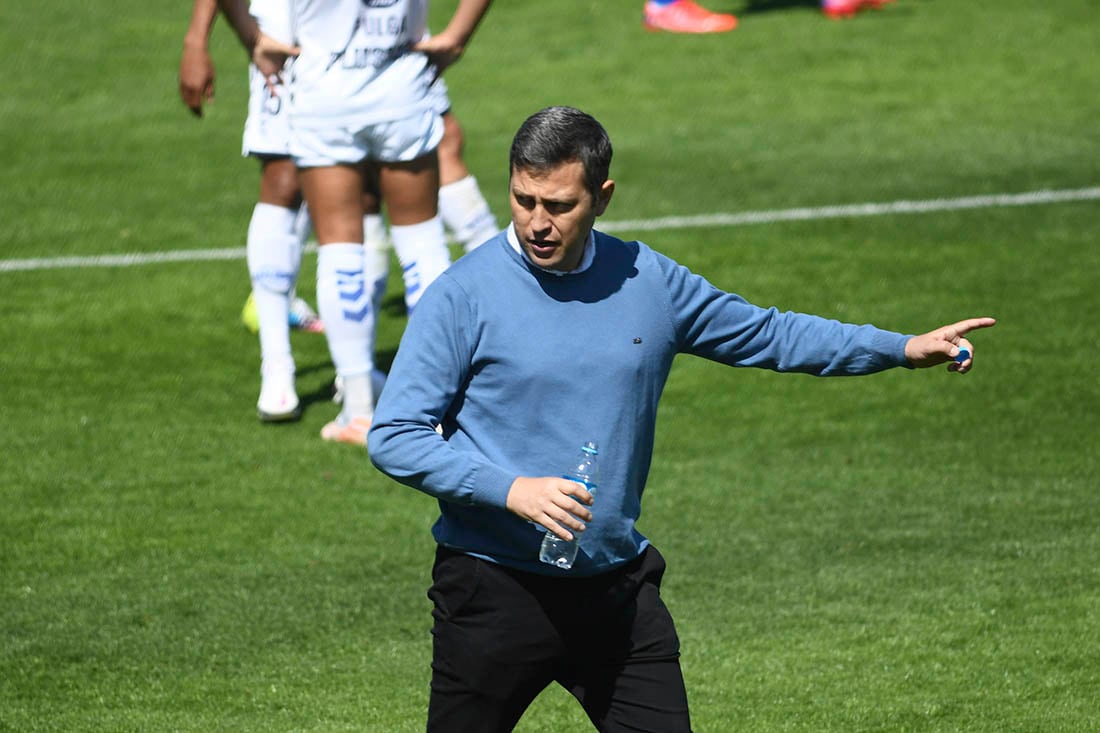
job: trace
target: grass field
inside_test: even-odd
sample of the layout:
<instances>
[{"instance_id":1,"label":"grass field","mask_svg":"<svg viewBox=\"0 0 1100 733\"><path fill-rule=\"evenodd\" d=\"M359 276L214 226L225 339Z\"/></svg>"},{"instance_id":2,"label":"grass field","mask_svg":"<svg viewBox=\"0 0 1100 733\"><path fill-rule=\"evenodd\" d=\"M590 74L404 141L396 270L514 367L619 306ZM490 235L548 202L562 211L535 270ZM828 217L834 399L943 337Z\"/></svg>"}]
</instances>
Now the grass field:
<instances>
[{"instance_id":1,"label":"grass field","mask_svg":"<svg viewBox=\"0 0 1100 733\"><path fill-rule=\"evenodd\" d=\"M361 451L320 442L316 432L337 410L329 401L332 370L323 338L294 334L304 420L276 428L255 422L259 348L236 318L249 287L243 257L116 267L15 267L26 259L240 249L259 180L253 164L238 157L245 96L244 57L225 26L216 30L217 98L205 120L192 120L176 96L176 68L190 3L45 3L0 6L0 38L9 60L0 81L0 294L0 445L0 731L422 731L430 656L428 585L435 503L377 474ZM897 371L857 380L818 380L678 360L665 393L642 527L669 560L664 596L677 619L696 731L1100 731L1100 383L1095 374L1100 272L1100 203L1095 198L1053 204L629 232L754 302L916 333L965 316L995 315L1000 325L977 335L973 374ZM742 17L734 34L696 38L643 32L639 0L496 3L465 59L447 75L473 170L504 223L508 141L523 118L548 103L580 106L604 121L617 147L612 173L618 185L607 221L1100 187L1100 16L1093 0L903 1L843 24L824 21L812 2L708 0ZM519 731L588 730L582 711L562 690L548 689L522 720ZM380 328L381 360L393 357L405 322L395 281ZM314 257L306 256L299 291L313 301ZM437 28L454 5L438 0L433 11Z\"/></svg>"}]
</instances>

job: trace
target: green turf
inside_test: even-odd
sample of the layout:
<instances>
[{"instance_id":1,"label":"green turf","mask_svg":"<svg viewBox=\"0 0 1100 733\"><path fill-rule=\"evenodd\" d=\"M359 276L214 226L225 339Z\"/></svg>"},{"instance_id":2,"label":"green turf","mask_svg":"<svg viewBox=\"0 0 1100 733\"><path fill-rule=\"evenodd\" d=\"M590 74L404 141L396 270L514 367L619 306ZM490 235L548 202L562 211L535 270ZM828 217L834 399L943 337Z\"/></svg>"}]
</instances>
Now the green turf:
<instances>
[{"instance_id":1,"label":"green turf","mask_svg":"<svg viewBox=\"0 0 1100 733\"><path fill-rule=\"evenodd\" d=\"M976 371L960 379L937 370L834 381L725 368L689 358L676 362L661 409L656 454L641 524L670 562L664 595L677 620L697 731L1090 731L1100 717L1100 465L1100 384L1095 375L1095 325L1100 319L1100 203L1082 203L644 233L650 243L750 301L913 332L973 314L999 317L997 329L977 335ZM259 348L235 320L249 285L241 259L114 268L0 272L0 445L0 731L422 731L429 675L432 500L382 478L357 450L321 443L316 432L331 416L331 364L321 337L293 334L306 413L300 424L260 427L254 418ZM524 116L547 104L570 103L596 113L614 136L616 193L608 220L1100 186L1100 66L1095 61L1100 18L1090 0L937 2L905 0L847 23L825 22L812 2L709 0L742 16L734 34L697 38L643 32L639 0L585 0L567 3L497 2L462 63L447 74L471 166L503 222L508 142ZM241 247L258 182L254 164L238 158L245 89L242 53L225 27L216 30L217 98L203 121L192 120L176 96L176 63L190 4L48 2L0 6L0 36L9 58L1 79L0 260ZM529 711L519 731L586 730L584 715L564 692L550 688ZM380 327L381 361L391 359L405 322L395 288ZM299 291L312 300L315 258L306 256ZM437 1L436 28L453 4Z\"/></svg>"}]
</instances>

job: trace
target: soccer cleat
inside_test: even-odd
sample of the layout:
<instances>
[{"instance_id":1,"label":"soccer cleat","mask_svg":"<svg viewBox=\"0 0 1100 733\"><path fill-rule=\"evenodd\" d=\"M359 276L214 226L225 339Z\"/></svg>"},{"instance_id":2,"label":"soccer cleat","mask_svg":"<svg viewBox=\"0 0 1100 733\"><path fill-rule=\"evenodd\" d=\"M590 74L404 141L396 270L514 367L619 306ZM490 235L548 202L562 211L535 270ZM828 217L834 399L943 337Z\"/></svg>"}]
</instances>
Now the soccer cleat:
<instances>
[{"instance_id":1,"label":"soccer cleat","mask_svg":"<svg viewBox=\"0 0 1100 733\"><path fill-rule=\"evenodd\" d=\"M292 328L312 333L324 333L324 326L318 315L306 301L296 296L291 302L289 313L289 324Z\"/></svg>"},{"instance_id":2,"label":"soccer cleat","mask_svg":"<svg viewBox=\"0 0 1100 733\"><path fill-rule=\"evenodd\" d=\"M660 30L677 33L717 33L730 31L737 27L737 18L731 14L713 13L700 6L692 0L678 0L664 6L651 1L644 3L644 26L650 30Z\"/></svg>"},{"instance_id":3,"label":"soccer cleat","mask_svg":"<svg viewBox=\"0 0 1100 733\"><path fill-rule=\"evenodd\" d=\"M257 334L259 330L258 313L252 292L250 292L241 312L241 323L250 333Z\"/></svg>"},{"instance_id":4,"label":"soccer cleat","mask_svg":"<svg viewBox=\"0 0 1100 733\"><path fill-rule=\"evenodd\" d=\"M291 301L289 310L288 323L291 328L312 333L324 333L324 326L318 315L314 310L305 300L295 296ZM253 295L251 291L241 312L241 322L247 330L254 334L259 333L259 318Z\"/></svg>"},{"instance_id":5,"label":"soccer cleat","mask_svg":"<svg viewBox=\"0 0 1100 733\"><path fill-rule=\"evenodd\" d=\"M822 0L822 12L828 17L836 19L852 17L858 12L867 8L872 8L877 9L894 0Z\"/></svg>"},{"instance_id":6,"label":"soccer cleat","mask_svg":"<svg viewBox=\"0 0 1100 733\"><path fill-rule=\"evenodd\" d=\"M263 380L261 391L257 404L257 412L259 419L263 422L280 422L298 420L301 415L301 406L293 384L293 375L289 379L282 377L270 377Z\"/></svg>"},{"instance_id":7,"label":"soccer cleat","mask_svg":"<svg viewBox=\"0 0 1100 733\"><path fill-rule=\"evenodd\" d=\"M864 0L822 0L822 11L827 17L837 19L851 17L855 15L860 9Z\"/></svg>"},{"instance_id":8,"label":"soccer cleat","mask_svg":"<svg viewBox=\"0 0 1100 733\"><path fill-rule=\"evenodd\" d=\"M334 421L327 423L322 429L320 434L323 440L334 442L341 442L365 447L367 442L367 434L371 425L371 418L363 416L352 418L345 423L343 414Z\"/></svg>"}]
</instances>

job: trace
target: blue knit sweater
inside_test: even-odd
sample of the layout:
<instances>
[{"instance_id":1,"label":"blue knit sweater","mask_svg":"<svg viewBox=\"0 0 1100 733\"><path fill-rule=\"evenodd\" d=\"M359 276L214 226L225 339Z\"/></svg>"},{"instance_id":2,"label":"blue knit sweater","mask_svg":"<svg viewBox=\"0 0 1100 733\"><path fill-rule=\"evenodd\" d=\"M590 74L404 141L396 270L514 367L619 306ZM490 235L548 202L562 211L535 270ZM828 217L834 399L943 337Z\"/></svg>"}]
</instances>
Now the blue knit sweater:
<instances>
[{"instance_id":1,"label":"blue knit sweater","mask_svg":"<svg viewBox=\"0 0 1100 733\"><path fill-rule=\"evenodd\" d=\"M640 242L625 242L596 231L591 265L581 272L563 275L541 271L510 245L506 231L453 264L425 293L409 322L374 417L368 445L373 464L392 478L438 498L441 514L432 532L440 544L514 568L549 575L585 576L605 572L637 556L648 542L635 528L651 460L658 403L676 353L688 353L727 364L820 375L863 375L906 364L904 335L803 314L760 308L718 288ZM518 476L560 476L584 441L595 440L600 448L600 486L573 570L563 571L537 560L543 529L505 510L507 491Z\"/></svg>"}]
</instances>

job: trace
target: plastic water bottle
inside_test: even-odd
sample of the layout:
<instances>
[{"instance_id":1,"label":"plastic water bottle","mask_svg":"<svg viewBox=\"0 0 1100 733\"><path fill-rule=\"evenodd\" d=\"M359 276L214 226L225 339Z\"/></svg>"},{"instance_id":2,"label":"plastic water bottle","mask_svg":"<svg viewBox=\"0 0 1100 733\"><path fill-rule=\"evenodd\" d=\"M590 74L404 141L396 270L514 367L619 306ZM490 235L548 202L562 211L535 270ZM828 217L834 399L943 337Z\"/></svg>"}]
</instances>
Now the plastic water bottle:
<instances>
[{"instance_id":1,"label":"plastic water bottle","mask_svg":"<svg viewBox=\"0 0 1100 733\"><path fill-rule=\"evenodd\" d=\"M563 474L563 478L582 484L594 496L598 486L598 448L596 442L590 441L584 444L572 464ZM574 539L566 541L560 538L548 530L542 541L539 556L540 561L564 569L569 569L573 566L579 547L579 537L577 532L573 531Z\"/></svg>"}]
</instances>

